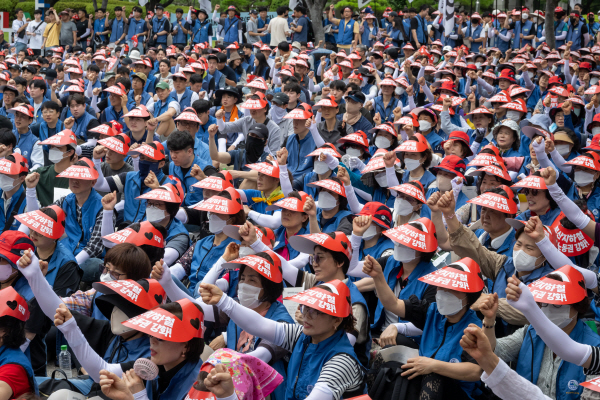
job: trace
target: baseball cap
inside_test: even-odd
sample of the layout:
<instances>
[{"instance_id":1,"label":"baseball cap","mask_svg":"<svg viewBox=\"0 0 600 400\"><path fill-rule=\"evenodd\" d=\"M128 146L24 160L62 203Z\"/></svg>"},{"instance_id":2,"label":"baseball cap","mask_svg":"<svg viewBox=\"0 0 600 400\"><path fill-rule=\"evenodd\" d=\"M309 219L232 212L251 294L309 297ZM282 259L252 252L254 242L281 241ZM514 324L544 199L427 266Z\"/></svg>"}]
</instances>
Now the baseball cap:
<instances>
[{"instance_id":1,"label":"baseball cap","mask_svg":"<svg viewBox=\"0 0 600 400\"><path fill-rule=\"evenodd\" d=\"M272 102L279 105L284 105L289 103L289 96L286 94L282 92L278 92L273 95Z\"/></svg>"},{"instance_id":2,"label":"baseball cap","mask_svg":"<svg viewBox=\"0 0 600 400\"><path fill-rule=\"evenodd\" d=\"M24 253L25 250L29 250L34 251L35 247L32 241L25 233L18 231L13 231L9 230L0 234L0 258L6 260L13 268L17 269L16 263Z\"/></svg>"},{"instance_id":3,"label":"baseball cap","mask_svg":"<svg viewBox=\"0 0 600 400\"><path fill-rule=\"evenodd\" d=\"M352 91L347 95L347 99L348 98L363 105L366 100L366 98L365 96L362 92L358 91Z\"/></svg>"},{"instance_id":4,"label":"baseball cap","mask_svg":"<svg viewBox=\"0 0 600 400\"><path fill-rule=\"evenodd\" d=\"M133 77L136 77L144 81L145 82L147 81L147 77L144 73L138 72L136 73L134 73L131 77L133 80ZM158 86L159 85L155 86L158 87ZM166 82L161 82L164 83ZM168 84L167 85L168 87Z\"/></svg>"},{"instance_id":5,"label":"baseball cap","mask_svg":"<svg viewBox=\"0 0 600 400\"><path fill-rule=\"evenodd\" d=\"M159 82L156 86L157 90L158 88L163 89L170 89L169 84L167 82L161 81L163 82Z\"/></svg>"},{"instance_id":6,"label":"baseball cap","mask_svg":"<svg viewBox=\"0 0 600 400\"><path fill-rule=\"evenodd\" d=\"M255 9L254 9L250 11L250 14L257 15L258 13L259 12Z\"/></svg>"},{"instance_id":7,"label":"baseball cap","mask_svg":"<svg viewBox=\"0 0 600 400\"><path fill-rule=\"evenodd\" d=\"M260 137L264 139L268 139L269 133L268 128L263 124L257 123L255 124L254 124L249 128L248 133L253 133Z\"/></svg>"}]
</instances>

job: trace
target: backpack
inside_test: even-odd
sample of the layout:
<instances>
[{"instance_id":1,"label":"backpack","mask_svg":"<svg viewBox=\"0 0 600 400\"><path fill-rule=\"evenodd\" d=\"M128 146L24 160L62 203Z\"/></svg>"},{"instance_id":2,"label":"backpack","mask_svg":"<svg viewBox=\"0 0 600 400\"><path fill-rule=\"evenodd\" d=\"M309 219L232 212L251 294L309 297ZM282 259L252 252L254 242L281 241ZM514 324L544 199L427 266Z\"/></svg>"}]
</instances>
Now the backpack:
<instances>
[{"instance_id":1,"label":"backpack","mask_svg":"<svg viewBox=\"0 0 600 400\"><path fill-rule=\"evenodd\" d=\"M310 20L308 22L307 42L311 42L315 43L315 35L312 23ZM306 18L308 19L309 18L305 17Z\"/></svg>"}]
</instances>

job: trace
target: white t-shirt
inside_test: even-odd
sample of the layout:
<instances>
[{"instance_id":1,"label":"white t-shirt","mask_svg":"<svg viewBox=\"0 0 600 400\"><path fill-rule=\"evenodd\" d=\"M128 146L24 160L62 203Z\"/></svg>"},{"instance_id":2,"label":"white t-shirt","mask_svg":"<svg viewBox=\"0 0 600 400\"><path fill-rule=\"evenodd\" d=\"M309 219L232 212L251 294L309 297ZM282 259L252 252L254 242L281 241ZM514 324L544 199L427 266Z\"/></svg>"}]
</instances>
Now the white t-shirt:
<instances>
[{"instance_id":1,"label":"white t-shirt","mask_svg":"<svg viewBox=\"0 0 600 400\"><path fill-rule=\"evenodd\" d=\"M17 31L27 22L25 21L20 21L16 19L15 18L12 25L12 29L14 33L14 39L15 43L23 43L27 44L28 42L28 37L24 31L23 34L24 32L24 36L23 38L19 38Z\"/></svg>"},{"instance_id":2,"label":"white t-shirt","mask_svg":"<svg viewBox=\"0 0 600 400\"><path fill-rule=\"evenodd\" d=\"M33 49L41 49L43 44L43 35L45 28L47 24L43 21L37 22L33 21L28 24L26 31L30 33L35 33L35 35L27 36L30 40L29 47Z\"/></svg>"},{"instance_id":3,"label":"white t-shirt","mask_svg":"<svg viewBox=\"0 0 600 400\"><path fill-rule=\"evenodd\" d=\"M277 46L279 43L287 41L287 37L285 32L290 30L287 19L279 17L276 17L269 22L269 26L268 30L270 31L271 37L270 46Z\"/></svg>"}]
</instances>

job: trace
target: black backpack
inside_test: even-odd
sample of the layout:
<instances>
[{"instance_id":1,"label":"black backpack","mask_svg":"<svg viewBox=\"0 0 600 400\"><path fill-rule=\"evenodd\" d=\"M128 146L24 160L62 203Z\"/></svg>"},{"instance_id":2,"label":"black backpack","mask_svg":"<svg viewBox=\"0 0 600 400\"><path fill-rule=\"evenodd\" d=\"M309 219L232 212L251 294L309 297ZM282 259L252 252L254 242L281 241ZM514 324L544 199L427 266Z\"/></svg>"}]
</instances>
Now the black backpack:
<instances>
[{"instance_id":1,"label":"black backpack","mask_svg":"<svg viewBox=\"0 0 600 400\"><path fill-rule=\"evenodd\" d=\"M315 43L315 35L312 23L307 17L304 18L307 18L308 22L307 42L311 42Z\"/></svg>"},{"instance_id":2,"label":"black backpack","mask_svg":"<svg viewBox=\"0 0 600 400\"><path fill-rule=\"evenodd\" d=\"M405 371L401 368L402 364L396 361L388 361L378 366L374 365L369 371L367 375L368 395L373 400L390 400L405 399L410 381L400 375Z\"/></svg>"}]
</instances>

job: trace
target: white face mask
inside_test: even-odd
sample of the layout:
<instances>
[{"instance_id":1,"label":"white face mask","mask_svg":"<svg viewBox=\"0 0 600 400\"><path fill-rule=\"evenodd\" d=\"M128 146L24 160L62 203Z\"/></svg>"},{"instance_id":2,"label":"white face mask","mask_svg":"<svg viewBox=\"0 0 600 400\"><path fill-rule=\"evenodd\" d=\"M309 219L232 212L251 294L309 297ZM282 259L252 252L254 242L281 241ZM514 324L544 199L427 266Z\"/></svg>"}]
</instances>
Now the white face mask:
<instances>
[{"instance_id":1,"label":"white face mask","mask_svg":"<svg viewBox=\"0 0 600 400\"><path fill-rule=\"evenodd\" d=\"M381 136L377 136L375 139L375 146L379 149L386 149L390 147L391 146L391 142L388 138Z\"/></svg>"},{"instance_id":2,"label":"white face mask","mask_svg":"<svg viewBox=\"0 0 600 400\"><path fill-rule=\"evenodd\" d=\"M239 248L239 253L238 258L241 258L247 256L256 254L256 251L255 251L250 247L243 246Z\"/></svg>"},{"instance_id":3,"label":"white face mask","mask_svg":"<svg viewBox=\"0 0 600 400\"><path fill-rule=\"evenodd\" d=\"M323 210L330 210L334 209L337 205L337 200L329 193L325 191L323 191L319 193L319 197L318 199L317 206Z\"/></svg>"},{"instance_id":4,"label":"white face mask","mask_svg":"<svg viewBox=\"0 0 600 400\"><path fill-rule=\"evenodd\" d=\"M395 90L395 94L400 96L401 95L405 93L405 89L401 87L396 87Z\"/></svg>"},{"instance_id":5,"label":"white face mask","mask_svg":"<svg viewBox=\"0 0 600 400\"><path fill-rule=\"evenodd\" d=\"M318 160L315 160L314 163L313 171L318 174L324 174L329 171L329 168L326 162Z\"/></svg>"},{"instance_id":6,"label":"white face mask","mask_svg":"<svg viewBox=\"0 0 600 400\"><path fill-rule=\"evenodd\" d=\"M441 290L436 291L436 302L439 313L444 316L451 316L456 314L462 310L465 307L462 303L463 298L459 298L449 292Z\"/></svg>"},{"instance_id":7,"label":"white face mask","mask_svg":"<svg viewBox=\"0 0 600 400\"><path fill-rule=\"evenodd\" d=\"M529 15L527 13L523 13L522 16L522 17L524 20L528 19Z\"/></svg>"},{"instance_id":8,"label":"white face mask","mask_svg":"<svg viewBox=\"0 0 600 400\"><path fill-rule=\"evenodd\" d=\"M530 80L534 79L535 75L535 73L530 71L527 71L528 77L529 75Z\"/></svg>"},{"instance_id":9,"label":"white face mask","mask_svg":"<svg viewBox=\"0 0 600 400\"><path fill-rule=\"evenodd\" d=\"M346 149L346 154L352 157L361 157L362 153L360 149L350 147Z\"/></svg>"},{"instance_id":10,"label":"white face mask","mask_svg":"<svg viewBox=\"0 0 600 400\"><path fill-rule=\"evenodd\" d=\"M434 63L436 63L441 59L437 56L435 56L433 57Z\"/></svg>"},{"instance_id":11,"label":"white face mask","mask_svg":"<svg viewBox=\"0 0 600 400\"><path fill-rule=\"evenodd\" d=\"M373 223L371 223L371 224L367 230L363 233L363 240L367 241L373 238L377 235L377 225Z\"/></svg>"},{"instance_id":12,"label":"white face mask","mask_svg":"<svg viewBox=\"0 0 600 400\"><path fill-rule=\"evenodd\" d=\"M167 217L165 211L160 209L153 206L149 206L146 210L146 216L148 221L151 222L158 222L163 220Z\"/></svg>"},{"instance_id":13,"label":"white face mask","mask_svg":"<svg viewBox=\"0 0 600 400\"><path fill-rule=\"evenodd\" d=\"M14 272L13 268L8 264L3 264L1 265L0 266L0 282L3 282L10 278L10 277Z\"/></svg>"},{"instance_id":14,"label":"white face mask","mask_svg":"<svg viewBox=\"0 0 600 400\"><path fill-rule=\"evenodd\" d=\"M452 190L452 186L451 179L448 179L450 178L443 176L439 175L436 177L436 181L438 185L438 189L442 192L446 192Z\"/></svg>"},{"instance_id":15,"label":"white face mask","mask_svg":"<svg viewBox=\"0 0 600 400\"><path fill-rule=\"evenodd\" d=\"M375 175L375 179L379 186L384 188L388 187L386 172L382 172Z\"/></svg>"},{"instance_id":16,"label":"white face mask","mask_svg":"<svg viewBox=\"0 0 600 400\"><path fill-rule=\"evenodd\" d=\"M64 157L64 153L61 151L57 149L51 148L48 153L49 161L50 161L55 164L61 161Z\"/></svg>"},{"instance_id":17,"label":"white face mask","mask_svg":"<svg viewBox=\"0 0 600 400\"><path fill-rule=\"evenodd\" d=\"M567 326L575 317L569 317L570 313L571 307L570 305L561 305L560 307L556 307L553 305L549 304L541 308L545 316L553 323L561 329Z\"/></svg>"},{"instance_id":18,"label":"white face mask","mask_svg":"<svg viewBox=\"0 0 600 400\"><path fill-rule=\"evenodd\" d=\"M597 85L600 80L600 78L596 77L591 77L590 80L590 85L592 86Z\"/></svg>"},{"instance_id":19,"label":"white face mask","mask_svg":"<svg viewBox=\"0 0 600 400\"><path fill-rule=\"evenodd\" d=\"M9 192L10 191L16 187L20 185L18 184L20 183L14 184L15 180L7 175L1 174L0 175L0 189L5 192Z\"/></svg>"},{"instance_id":20,"label":"white face mask","mask_svg":"<svg viewBox=\"0 0 600 400\"><path fill-rule=\"evenodd\" d=\"M570 153L570 149L568 144L562 144L560 145L556 145L555 147L557 151L560 155L564 157L568 155Z\"/></svg>"},{"instance_id":21,"label":"white face mask","mask_svg":"<svg viewBox=\"0 0 600 400\"><path fill-rule=\"evenodd\" d=\"M410 215L413 211L413 207L410 203L410 202L406 200L401 198L397 198L395 202L394 208L397 212L399 215L404 216Z\"/></svg>"},{"instance_id":22,"label":"white face mask","mask_svg":"<svg viewBox=\"0 0 600 400\"><path fill-rule=\"evenodd\" d=\"M288 113L286 108L282 108L277 106L273 106L271 109L271 119L276 123L280 123L284 116Z\"/></svg>"},{"instance_id":23,"label":"white face mask","mask_svg":"<svg viewBox=\"0 0 600 400\"><path fill-rule=\"evenodd\" d=\"M394 249L393 256L396 261L401 262L409 262L415 260L416 256L416 251L413 249L403 245L394 242Z\"/></svg>"},{"instance_id":24,"label":"white face mask","mask_svg":"<svg viewBox=\"0 0 600 400\"><path fill-rule=\"evenodd\" d=\"M384 68L385 74L393 74L394 70L395 69L388 67L386 67Z\"/></svg>"},{"instance_id":25,"label":"white face mask","mask_svg":"<svg viewBox=\"0 0 600 400\"><path fill-rule=\"evenodd\" d=\"M513 110L508 110L506 114L506 116L507 118L516 122L520 122L519 121L521 117L521 112Z\"/></svg>"},{"instance_id":26,"label":"white face mask","mask_svg":"<svg viewBox=\"0 0 600 400\"><path fill-rule=\"evenodd\" d=\"M430 122L429 121L421 120L419 122L419 130L422 132L429 130L432 126Z\"/></svg>"},{"instance_id":27,"label":"white face mask","mask_svg":"<svg viewBox=\"0 0 600 400\"><path fill-rule=\"evenodd\" d=\"M117 307L113 307L110 320L111 328L112 333L116 335L121 335L128 332L133 331L133 329L123 325L122 322L126 321L130 318L121 310Z\"/></svg>"},{"instance_id":28,"label":"white face mask","mask_svg":"<svg viewBox=\"0 0 600 400\"><path fill-rule=\"evenodd\" d=\"M478 70L481 66L483 64L480 62L476 62L475 64Z\"/></svg>"},{"instance_id":29,"label":"white face mask","mask_svg":"<svg viewBox=\"0 0 600 400\"><path fill-rule=\"evenodd\" d=\"M595 135L600 133L600 127L593 127L592 129L592 133L595 137Z\"/></svg>"},{"instance_id":30,"label":"white face mask","mask_svg":"<svg viewBox=\"0 0 600 400\"><path fill-rule=\"evenodd\" d=\"M586 186L594 182L594 174L583 171L575 171L574 177L575 183L579 186Z\"/></svg>"},{"instance_id":31,"label":"white face mask","mask_svg":"<svg viewBox=\"0 0 600 400\"><path fill-rule=\"evenodd\" d=\"M114 281L113 277L108 272L106 273L101 274L100 281L103 282L109 282Z\"/></svg>"},{"instance_id":32,"label":"white face mask","mask_svg":"<svg viewBox=\"0 0 600 400\"><path fill-rule=\"evenodd\" d=\"M214 234L218 234L222 232L223 228L227 225L227 221L222 219L218 216L218 214L211 213L209 216L209 231Z\"/></svg>"},{"instance_id":33,"label":"white face mask","mask_svg":"<svg viewBox=\"0 0 600 400\"><path fill-rule=\"evenodd\" d=\"M421 164L420 160L408 159L406 158L404 159L405 167L408 171L412 171L416 169L421 166Z\"/></svg>"},{"instance_id":34,"label":"white face mask","mask_svg":"<svg viewBox=\"0 0 600 400\"><path fill-rule=\"evenodd\" d=\"M252 309L255 309L263 303L259 300L259 296L261 289L248 284L243 283L239 283L238 288L238 298L242 306Z\"/></svg>"},{"instance_id":35,"label":"white face mask","mask_svg":"<svg viewBox=\"0 0 600 400\"><path fill-rule=\"evenodd\" d=\"M578 116L581 114L581 108L576 107L576 108L573 109L573 111L577 117Z\"/></svg>"},{"instance_id":36,"label":"white face mask","mask_svg":"<svg viewBox=\"0 0 600 400\"><path fill-rule=\"evenodd\" d=\"M515 251L513 248L513 262L515 269L519 272L528 272L532 271L537 268L536 263L537 258L528 254L523 251L525 250L521 250Z\"/></svg>"}]
</instances>

